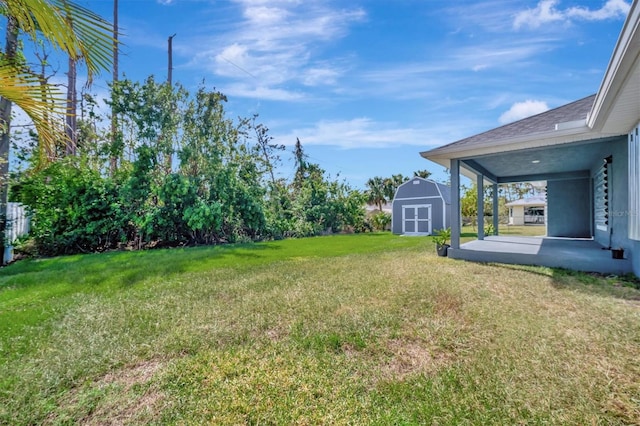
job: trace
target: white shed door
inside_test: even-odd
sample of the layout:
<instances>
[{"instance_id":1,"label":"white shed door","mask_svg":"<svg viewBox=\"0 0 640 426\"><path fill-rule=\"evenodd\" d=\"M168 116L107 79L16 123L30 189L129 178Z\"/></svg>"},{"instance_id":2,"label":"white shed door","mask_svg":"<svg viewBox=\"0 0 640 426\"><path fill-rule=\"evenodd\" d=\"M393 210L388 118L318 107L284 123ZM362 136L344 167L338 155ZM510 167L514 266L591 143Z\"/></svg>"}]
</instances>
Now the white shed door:
<instances>
[{"instance_id":1,"label":"white shed door","mask_svg":"<svg viewBox=\"0 0 640 426\"><path fill-rule=\"evenodd\" d=\"M403 234L431 234L432 230L431 213L431 205L408 205L403 207Z\"/></svg>"}]
</instances>

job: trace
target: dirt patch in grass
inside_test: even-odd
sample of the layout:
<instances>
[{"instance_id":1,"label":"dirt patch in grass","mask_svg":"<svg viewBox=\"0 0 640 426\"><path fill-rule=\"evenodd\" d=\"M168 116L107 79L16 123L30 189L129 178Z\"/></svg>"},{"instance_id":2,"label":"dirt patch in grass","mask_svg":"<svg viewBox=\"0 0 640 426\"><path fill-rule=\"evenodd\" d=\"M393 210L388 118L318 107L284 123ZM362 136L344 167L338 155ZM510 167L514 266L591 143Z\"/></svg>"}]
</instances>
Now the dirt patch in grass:
<instances>
[{"instance_id":1,"label":"dirt patch in grass","mask_svg":"<svg viewBox=\"0 0 640 426\"><path fill-rule=\"evenodd\" d=\"M388 351L393 354L386 364L381 367L379 380L386 381L401 381L410 376L419 374L430 375L434 374L451 363L453 359L453 355L440 350L433 344L421 340L391 339L386 344Z\"/></svg>"},{"instance_id":2,"label":"dirt patch in grass","mask_svg":"<svg viewBox=\"0 0 640 426\"><path fill-rule=\"evenodd\" d=\"M143 362L115 371L110 372L94 382L73 389L60 400L58 405L59 409L47 418L45 424L54 424L70 422L86 425L118 425L133 422L148 422L156 417L166 396L151 384L153 377L164 365L162 361L152 360Z\"/></svg>"},{"instance_id":3,"label":"dirt patch in grass","mask_svg":"<svg viewBox=\"0 0 640 426\"><path fill-rule=\"evenodd\" d=\"M159 361L146 361L124 369L114 372L107 373L99 382L106 384L110 384L114 383L124 387L124 391L130 390L132 386L148 382L158 370L162 367L163 363Z\"/></svg>"}]
</instances>

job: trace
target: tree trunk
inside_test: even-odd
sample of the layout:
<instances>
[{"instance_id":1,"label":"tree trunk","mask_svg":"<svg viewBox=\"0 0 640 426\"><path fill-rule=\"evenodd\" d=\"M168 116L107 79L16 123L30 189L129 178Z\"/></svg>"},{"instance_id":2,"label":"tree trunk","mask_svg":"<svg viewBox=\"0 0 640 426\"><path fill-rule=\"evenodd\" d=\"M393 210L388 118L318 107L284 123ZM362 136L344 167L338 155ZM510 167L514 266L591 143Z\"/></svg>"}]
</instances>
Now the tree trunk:
<instances>
[{"instance_id":1,"label":"tree trunk","mask_svg":"<svg viewBox=\"0 0 640 426\"><path fill-rule=\"evenodd\" d=\"M73 58L69 57L68 83L67 96L66 134L67 138L65 142L65 155L76 155L77 139L77 121L76 117L77 107L76 82L76 62Z\"/></svg>"},{"instance_id":2,"label":"tree trunk","mask_svg":"<svg viewBox=\"0 0 640 426\"><path fill-rule=\"evenodd\" d=\"M9 184L9 161L10 139L11 109L11 102L4 98L0 98L0 242L2 249L0 253L0 263L4 265L5 261L4 253L8 242L6 241L7 221L8 188ZM5 56L9 62L13 62L16 56L18 40L18 29L17 22L14 17L9 16L7 20Z\"/></svg>"},{"instance_id":3,"label":"tree trunk","mask_svg":"<svg viewBox=\"0 0 640 426\"><path fill-rule=\"evenodd\" d=\"M113 76L112 83L115 84L118 80L118 34L119 30L118 25L118 0L114 0L114 6L113 37ZM114 176L117 169L117 164L118 158L116 157L115 148L117 141L118 124L117 115L112 109L111 125L112 145L112 152L110 158L110 172L111 176Z\"/></svg>"}]
</instances>

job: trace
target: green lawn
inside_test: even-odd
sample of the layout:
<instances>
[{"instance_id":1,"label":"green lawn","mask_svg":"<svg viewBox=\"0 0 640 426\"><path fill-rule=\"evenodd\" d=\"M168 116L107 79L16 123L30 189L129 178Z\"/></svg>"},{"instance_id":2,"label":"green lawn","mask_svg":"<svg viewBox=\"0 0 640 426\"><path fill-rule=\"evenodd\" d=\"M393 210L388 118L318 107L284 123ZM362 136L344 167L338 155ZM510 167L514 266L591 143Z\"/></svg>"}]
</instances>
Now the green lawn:
<instances>
[{"instance_id":1,"label":"green lawn","mask_svg":"<svg viewBox=\"0 0 640 426\"><path fill-rule=\"evenodd\" d=\"M249 245L98 254L20 262L0 270L0 423L5 424L420 424L640 424L640 292L636 281L542 268L476 264L436 257L431 238L366 234L279 241Z\"/></svg>"}]
</instances>

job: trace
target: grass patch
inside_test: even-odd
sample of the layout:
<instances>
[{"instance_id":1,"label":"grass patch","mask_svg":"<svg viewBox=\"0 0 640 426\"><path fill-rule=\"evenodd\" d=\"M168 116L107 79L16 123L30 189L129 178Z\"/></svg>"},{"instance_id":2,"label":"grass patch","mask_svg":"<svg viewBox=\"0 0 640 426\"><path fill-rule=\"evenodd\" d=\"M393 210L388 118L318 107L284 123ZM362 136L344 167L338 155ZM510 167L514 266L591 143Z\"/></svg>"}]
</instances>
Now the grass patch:
<instances>
[{"instance_id":1,"label":"grass patch","mask_svg":"<svg viewBox=\"0 0 640 426\"><path fill-rule=\"evenodd\" d=\"M131 424L461 424L632 424L640 422L640 290L620 283L620 279L545 268L477 264L436 257L431 238L405 238L383 233L279 241L259 244L81 256L21 262L0 270L0 424L126 423Z\"/></svg>"}]
</instances>

